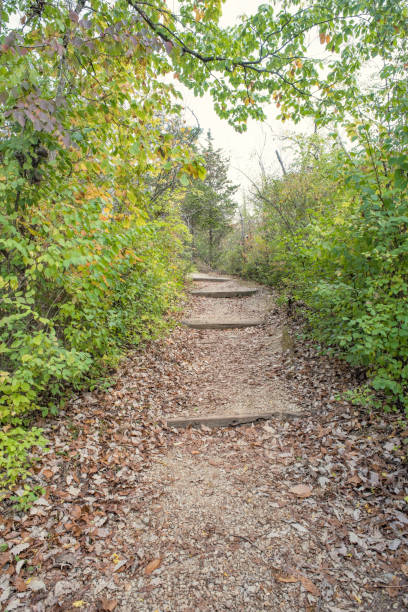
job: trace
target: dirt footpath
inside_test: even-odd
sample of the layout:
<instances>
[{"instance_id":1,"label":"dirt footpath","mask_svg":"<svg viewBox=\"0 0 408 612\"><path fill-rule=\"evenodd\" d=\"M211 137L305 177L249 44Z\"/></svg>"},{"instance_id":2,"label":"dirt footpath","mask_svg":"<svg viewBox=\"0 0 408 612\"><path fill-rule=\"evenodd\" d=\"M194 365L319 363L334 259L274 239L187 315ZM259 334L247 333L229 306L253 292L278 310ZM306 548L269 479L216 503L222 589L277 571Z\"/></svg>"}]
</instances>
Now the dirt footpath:
<instances>
[{"instance_id":1,"label":"dirt footpath","mask_svg":"<svg viewBox=\"0 0 408 612\"><path fill-rule=\"evenodd\" d=\"M296 611L401 610L408 608L407 518L404 497L408 495L403 430L398 416L368 415L337 396L358 382L358 375L345 365L318 355L310 344L294 340L295 333L269 293L263 290L253 296L238 298L193 297L183 319L213 320L262 318L261 326L240 329L200 330L178 327L167 339L153 343L128 358L113 388L79 396L47 430L55 445L40 465L34 480L47 491L28 513L13 513L9 504L3 525L8 551L2 561L8 577L3 579L3 610L114 610L123 612L252 611ZM165 424L171 417L275 412L278 416L237 427L172 429ZM22 566L9 551L20 545L18 559L25 560ZM242 287L248 284L231 280L229 287Z\"/></svg>"}]
</instances>

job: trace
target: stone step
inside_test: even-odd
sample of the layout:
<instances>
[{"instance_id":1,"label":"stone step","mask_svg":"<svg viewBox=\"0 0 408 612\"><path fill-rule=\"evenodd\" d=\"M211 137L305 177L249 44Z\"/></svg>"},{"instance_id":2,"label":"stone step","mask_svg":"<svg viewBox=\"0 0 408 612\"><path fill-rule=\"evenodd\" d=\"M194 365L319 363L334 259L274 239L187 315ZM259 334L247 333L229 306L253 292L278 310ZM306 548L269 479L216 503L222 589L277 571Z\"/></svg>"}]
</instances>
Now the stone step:
<instances>
[{"instance_id":1,"label":"stone step","mask_svg":"<svg viewBox=\"0 0 408 612\"><path fill-rule=\"evenodd\" d=\"M261 320L252 320L220 321L213 321L191 320L187 320L182 322L183 325L193 329L229 329L244 328L256 326L263 324Z\"/></svg>"},{"instance_id":2,"label":"stone step","mask_svg":"<svg viewBox=\"0 0 408 612\"><path fill-rule=\"evenodd\" d=\"M203 425L207 427L223 427L240 425L253 422L275 418L286 419L291 419L301 417L301 413L297 412L282 412L276 411L274 412L260 412L237 415L230 414L220 415L170 418L166 420L168 427L177 428L185 428L190 426L195 427L199 427Z\"/></svg>"},{"instance_id":3,"label":"stone step","mask_svg":"<svg viewBox=\"0 0 408 612\"><path fill-rule=\"evenodd\" d=\"M241 297L253 295L258 292L258 288L246 288L244 289L218 290L196 290L190 291L191 295L202 297L223 298Z\"/></svg>"},{"instance_id":4,"label":"stone step","mask_svg":"<svg viewBox=\"0 0 408 612\"><path fill-rule=\"evenodd\" d=\"M230 278L218 277L211 276L202 274L193 274L188 276L188 279L192 281L215 282L226 282L231 280Z\"/></svg>"}]
</instances>

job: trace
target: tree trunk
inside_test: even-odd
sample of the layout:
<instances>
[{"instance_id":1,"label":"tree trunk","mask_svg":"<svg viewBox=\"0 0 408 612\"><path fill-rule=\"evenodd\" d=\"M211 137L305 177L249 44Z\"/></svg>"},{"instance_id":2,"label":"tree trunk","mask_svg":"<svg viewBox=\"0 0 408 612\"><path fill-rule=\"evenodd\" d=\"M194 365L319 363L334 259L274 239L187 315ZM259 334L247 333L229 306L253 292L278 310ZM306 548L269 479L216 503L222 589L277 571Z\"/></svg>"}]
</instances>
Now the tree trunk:
<instances>
[{"instance_id":1,"label":"tree trunk","mask_svg":"<svg viewBox=\"0 0 408 612\"><path fill-rule=\"evenodd\" d=\"M211 226L209 228L209 263L212 268L213 265L213 230Z\"/></svg>"},{"instance_id":2,"label":"tree trunk","mask_svg":"<svg viewBox=\"0 0 408 612\"><path fill-rule=\"evenodd\" d=\"M276 150L276 155L278 160L280 164L284 175L288 174L287 173L281 157L278 150Z\"/></svg>"}]
</instances>

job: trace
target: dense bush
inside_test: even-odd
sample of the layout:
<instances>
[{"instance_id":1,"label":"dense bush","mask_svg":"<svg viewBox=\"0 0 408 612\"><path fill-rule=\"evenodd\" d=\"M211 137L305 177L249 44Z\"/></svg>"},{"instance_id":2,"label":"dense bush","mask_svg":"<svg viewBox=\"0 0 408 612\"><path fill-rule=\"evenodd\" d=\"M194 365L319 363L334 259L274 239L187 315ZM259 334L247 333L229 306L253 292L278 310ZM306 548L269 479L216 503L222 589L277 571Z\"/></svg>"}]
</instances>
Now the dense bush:
<instances>
[{"instance_id":1,"label":"dense bush","mask_svg":"<svg viewBox=\"0 0 408 612\"><path fill-rule=\"evenodd\" d=\"M70 389L96 384L117 362L124 349L158 333L166 326L166 315L175 305L187 264L183 255L187 232L178 211L187 176L197 177L203 170L188 141L174 129L180 109L175 105L172 86L149 82L148 52L141 47L132 55L117 54L116 35L109 30L99 41L97 52L91 60L86 45L79 52L74 31L85 36L90 26L86 20L81 26L67 6L66 11L34 16L26 29L25 38L20 35L6 37L0 55L0 292L0 485L10 485L27 472L31 447L45 443L38 428L31 428L33 412L55 413ZM65 30L70 43L51 51L53 33ZM174 180L157 194L157 178L170 172ZM25 53L18 52L23 42L29 47ZM92 26L100 29L102 24L96 21Z\"/></svg>"},{"instance_id":2,"label":"dense bush","mask_svg":"<svg viewBox=\"0 0 408 612\"><path fill-rule=\"evenodd\" d=\"M0 338L1 344L0 418L6 429L1 433L3 450L7 441L17 445L16 434L29 411L41 409L43 413L54 412L67 384L77 386L84 384L85 377L97 377L102 370L114 364L123 347L159 331L163 324L163 316L172 306L181 284L183 261L178 255L182 247L183 228L177 217L148 220L134 214L121 215L106 211L106 203L91 191L88 195L82 190L79 203L68 186L64 190L61 186L51 208L42 202L26 211L0 215L1 231L0 247L3 257L0 266L0 276L2 297ZM8 479L18 474L10 469L11 455L20 463L11 445L5 455L0 456L1 467L8 464ZM26 437L21 444L28 444Z\"/></svg>"},{"instance_id":3,"label":"dense bush","mask_svg":"<svg viewBox=\"0 0 408 612\"><path fill-rule=\"evenodd\" d=\"M252 220L254 228L247 242L241 244L241 268L243 272L265 282L281 284L284 294L302 303L313 335L353 364L366 367L371 386L385 407L408 408L408 129L406 120L408 109L408 83L407 4L396 0L343 2L332 0L322 5L311 0L304 7L308 19L315 10L323 18L318 40L330 54L316 84L321 87L317 96L305 82L312 73L302 59L307 46L297 35L291 52L300 56L289 73L294 79L297 71L302 72L295 85L304 90L294 95L289 86L273 96L282 120L311 115L325 137L321 143L316 136L300 142L300 155L284 177L264 176L255 187L253 194L255 213ZM298 0L289 0L288 6L299 6ZM234 269L239 258L233 260Z\"/></svg>"},{"instance_id":4,"label":"dense bush","mask_svg":"<svg viewBox=\"0 0 408 612\"><path fill-rule=\"evenodd\" d=\"M253 230L241 251L240 273L265 283L279 285L284 294L304 305L303 311L309 322L312 335L352 364L366 367L371 385L382 397L385 406L408 408L408 197L405 173L408 168L406 155L381 151L381 142L371 143L382 162L373 170L370 152L358 146L348 154L333 141L324 142L313 136L309 141L301 140L299 144L300 154L287 175L282 177L269 177L253 192L255 211L252 222ZM230 260L234 251L229 243L224 259L226 268L237 272L237 259ZM236 234L234 244L239 245L239 238Z\"/></svg>"}]
</instances>

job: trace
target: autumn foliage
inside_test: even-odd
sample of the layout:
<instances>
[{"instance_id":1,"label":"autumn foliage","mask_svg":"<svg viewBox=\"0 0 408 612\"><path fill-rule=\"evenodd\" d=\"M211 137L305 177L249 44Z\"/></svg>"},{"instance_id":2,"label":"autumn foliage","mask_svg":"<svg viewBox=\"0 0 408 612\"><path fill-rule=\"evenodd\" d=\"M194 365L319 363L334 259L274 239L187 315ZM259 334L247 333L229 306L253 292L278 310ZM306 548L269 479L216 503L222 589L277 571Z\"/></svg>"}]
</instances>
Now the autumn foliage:
<instances>
[{"instance_id":1,"label":"autumn foliage","mask_svg":"<svg viewBox=\"0 0 408 612\"><path fill-rule=\"evenodd\" d=\"M4 37L0 56L0 99L2 106L0 125L0 218L1 232L0 289L1 293L0 362L0 463L3 484L14 482L24 471L28 448L45 443L38 428L28 426L30 412L41 411L43 415L57 411L69 389L96 384L117 362L123 348L159 333L165 324L164 315L175 305L185 265L181 252L187 235L179 216L177 190L183 190L178 181L157 200L150 197L159 173L172 169L176 176L198 176L202 169L188 145L176 139L169 126L178 111L173 88L150 78L156 70L142 35L133 36L135 18L128 15L119 28L113 22L87 13L80 19L77 12L49 8L43 13L21 13L19 26Z\"/></svg>"}]
</instances>

